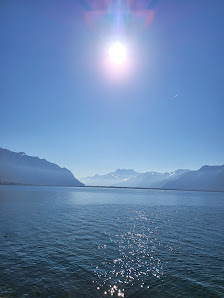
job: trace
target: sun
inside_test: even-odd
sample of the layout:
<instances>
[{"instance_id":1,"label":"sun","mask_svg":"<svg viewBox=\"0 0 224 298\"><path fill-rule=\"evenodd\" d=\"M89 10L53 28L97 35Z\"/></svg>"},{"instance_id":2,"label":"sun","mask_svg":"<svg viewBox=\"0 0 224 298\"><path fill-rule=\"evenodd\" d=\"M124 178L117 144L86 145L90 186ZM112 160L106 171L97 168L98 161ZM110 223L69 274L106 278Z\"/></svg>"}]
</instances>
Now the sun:
<instances>
[{"instance_id":1,"label":"sun","mask_svg":"<svg viewBox=\"0 0 224 298\"><path fill-rule=\"evenodd\" d=\"M135 55L133 51L133 45L130 41L125 39L113 38L106 42L104 46L103 45L103 50L102 54L103 58L102 62L103 70L108 78L112 81L120 82L124 82L124 80L129 79L132 75L136 64L135 61Z\"/></svg>"},{"instance_id":2,"label":"sun","mask_svg":"<svg viewBox=\"0 0 224 298\"><path fill-rule=\"evenodd\" d=\"M114 41L116 42L111 43L108 48L108 52L109 60L112 64L117 65L121 65L125 63L127 59L127 50L126 45L119 41Z\"/></svg>"}]
</instances>

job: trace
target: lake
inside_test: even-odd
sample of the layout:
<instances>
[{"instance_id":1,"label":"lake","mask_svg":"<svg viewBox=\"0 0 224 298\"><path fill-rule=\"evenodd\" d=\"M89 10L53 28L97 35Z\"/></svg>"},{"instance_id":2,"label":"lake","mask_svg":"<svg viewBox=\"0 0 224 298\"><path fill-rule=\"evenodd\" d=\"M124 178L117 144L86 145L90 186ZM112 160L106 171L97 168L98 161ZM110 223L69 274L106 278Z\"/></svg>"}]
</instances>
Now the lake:
<instances>
[{"instance_id":1,"label":"lake","mask_svg":"<svg viewBox=\"0 0 224 298\"><path fill-rule=\"evenodd\" d=\"M129 189L80 188L20 186L0 186L0 297L105 297L113 295L123 297L224 297L224 193L212 192L174 191Z\"/></svg>"}]
</instances>

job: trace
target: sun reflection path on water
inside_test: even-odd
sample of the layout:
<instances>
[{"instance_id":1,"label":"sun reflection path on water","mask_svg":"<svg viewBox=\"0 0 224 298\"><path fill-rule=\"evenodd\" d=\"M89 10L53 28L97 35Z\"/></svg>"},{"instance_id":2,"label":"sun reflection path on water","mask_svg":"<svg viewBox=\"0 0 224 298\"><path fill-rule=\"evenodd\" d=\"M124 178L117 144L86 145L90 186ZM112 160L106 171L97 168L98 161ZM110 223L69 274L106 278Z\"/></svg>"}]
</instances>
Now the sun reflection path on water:
<instances>
[{"instance_id":1,"label":"sun reflection path on water","mask_svg":"<svg viewBox=\"0 0 224 298\"><path fill-rule=\"evenodd\" d=\"M152 279L159 279L163 277L164 268L164 264L157 255L156 251L160 243L153 228L150 219L143 214L136 212L128 219L133 223L129 230L121 226L122 219L118 217L116 222L113 225L113 233L108 233L104 232L106 238L108 239L107 244L97 246L98 256L103 254L103 260L95 267L94 272L97 277L93 282L97 284L97 289L105 295L115 295L123 297L125 296L125 288L129 288L133 286L141 288L149 288L152 281ZM146 281L150 279L150 283Z\"/></svg>"}]
</instances>

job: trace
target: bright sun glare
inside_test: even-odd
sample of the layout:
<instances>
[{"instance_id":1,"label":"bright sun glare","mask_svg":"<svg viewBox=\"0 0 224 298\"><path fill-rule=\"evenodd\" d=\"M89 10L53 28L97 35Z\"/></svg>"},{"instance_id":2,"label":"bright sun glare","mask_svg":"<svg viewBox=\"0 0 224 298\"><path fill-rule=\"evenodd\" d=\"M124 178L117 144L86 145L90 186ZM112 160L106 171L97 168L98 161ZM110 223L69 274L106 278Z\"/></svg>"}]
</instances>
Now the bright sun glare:
<instances>
[{"instance_id":1,"label":"bright sun glare","mask_svg":"<svg viewBox=\"0 0 224 298\"><path fill-rule=\"evenodd\" d=\"M111 63L116 65L120 65L125 63L127 59L127 51L126 46L122 43L118 41L111 43L108 49L108 51L109 59Z\"/></svg>"}]
</instances>

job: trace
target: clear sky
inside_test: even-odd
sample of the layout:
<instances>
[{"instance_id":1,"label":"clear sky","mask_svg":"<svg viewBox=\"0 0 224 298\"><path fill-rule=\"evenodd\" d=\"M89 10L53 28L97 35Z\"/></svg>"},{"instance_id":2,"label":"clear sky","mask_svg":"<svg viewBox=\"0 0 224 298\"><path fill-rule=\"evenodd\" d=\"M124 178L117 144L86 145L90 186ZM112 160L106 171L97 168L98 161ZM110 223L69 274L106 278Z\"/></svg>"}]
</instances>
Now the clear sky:
<instances>
[{"instance_id":1,"label":"clear sky","mask_svg":"<svg viewBox=\"0 0 224 298\"><path fill-rule=\"evenodd\" d=\"M170 171L180 168L199 169L203 164L215 165L224 165L224 0L194 0L126 1L37 0L1 0L0 5L0 78L0 147L34 156L47 159L71 170L77 178L97 173L101 174L121 168L132 168L139 172L152 171ZM126 58L132 69L114 79L104 70L105 46L115 38L122 38L130 55Z\"/></svg>"}]
</instances>

